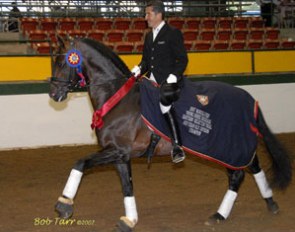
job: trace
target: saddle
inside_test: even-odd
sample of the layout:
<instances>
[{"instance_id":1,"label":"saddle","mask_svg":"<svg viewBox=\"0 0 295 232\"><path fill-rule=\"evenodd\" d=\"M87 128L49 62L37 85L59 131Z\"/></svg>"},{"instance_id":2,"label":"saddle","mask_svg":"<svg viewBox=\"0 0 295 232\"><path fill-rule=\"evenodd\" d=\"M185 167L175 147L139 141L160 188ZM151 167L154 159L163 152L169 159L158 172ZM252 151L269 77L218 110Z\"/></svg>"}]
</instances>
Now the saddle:
<instances>
[{"instance_id":1,"label":"saddle","mask_svg":"<svg viewBox=\"0 0 295 232\"><path fill-rule=\"evenodd\" d=\"M186 152L220 164L232 169L237 169L244 168L250 164L254 155L257 145L257 139L256 114L258 105L256 101L252 98L250 94L243 90L225 83L210 81L192 82L185 77L179 99L173 104L176 114L176 119L179 127L183 148ZM164 139L170 142L170 131L167 124L164 119L159 106L160 98L160 89L147 79L143 79L140 83L141 111L142 118L149 128Z\"/></svg>"}]
</instances>

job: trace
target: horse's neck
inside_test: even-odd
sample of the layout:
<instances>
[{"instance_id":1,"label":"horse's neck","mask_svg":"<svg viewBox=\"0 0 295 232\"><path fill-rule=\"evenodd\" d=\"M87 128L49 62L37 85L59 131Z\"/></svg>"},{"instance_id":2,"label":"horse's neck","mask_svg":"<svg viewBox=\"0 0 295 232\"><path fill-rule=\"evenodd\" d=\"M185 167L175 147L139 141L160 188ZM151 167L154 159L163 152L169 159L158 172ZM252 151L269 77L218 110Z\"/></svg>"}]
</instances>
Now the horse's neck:
<instances>
[{"instance_id":1,"label":"horse's neck","mask_svg":"<svg viewBox=\"0 0 295 232\"><path fill-rule=\"evenodd\" d=\"M123 84L126 79L123 78L123 74L114 66L112 68L112 64L108 64L110 65L102 65L98 67L88 70L87 69L87 74L89 81L89 93L93 106L94 109L98 109L101 108L104 103L112 96L116 93Z\"/></svg>"},{"instance_id":2,"label":"horse's neck","mask_svg":"<svg viewBox=\"0 0 295 232\"><path fill-rule=\"evenodd\" d=\"M107 83L101 84L90 83L88 92L94 109L98 109L102 107L108 100L109 99L117 92L124 82L124 79L120 80L117 80L117 79Z\"/></svg>"}]
</instances>

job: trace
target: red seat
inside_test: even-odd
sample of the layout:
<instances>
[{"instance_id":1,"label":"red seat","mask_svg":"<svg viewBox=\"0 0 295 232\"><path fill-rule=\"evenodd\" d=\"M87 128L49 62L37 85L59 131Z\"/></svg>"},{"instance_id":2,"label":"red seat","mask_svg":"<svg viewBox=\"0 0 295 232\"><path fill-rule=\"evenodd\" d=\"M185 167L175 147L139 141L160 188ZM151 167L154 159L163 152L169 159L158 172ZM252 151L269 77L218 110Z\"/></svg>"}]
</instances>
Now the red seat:
<instances>
[{"instance_id":1,"label":"red seat","mask_svg":"<svg viewBox=\"0 0 295 232\"><path fill-rule=\"evenodd\" d=\"M266 39L264 42L264 48L267 49L278 49L280 47L280 43L279 40L273 39Z\"/></svg>"},{"instance_id":2,"label":"red seat","mask_svg":"<svg viewBox=\"0 0 295 232\"><path fill-rule=\"evenodd\" d=\"M114 50L119 53L132 53L134 49L134 43L130 42L117 42L115 45Z\"/></svg>"},{"instance_id":3,"label":"red seat","mask_svg":"<svg viewBox=\"0 0 295 232\"><path fill-rule=\"evenodd\" d=\"M196 40L194 44L194 45L193 49L196 50L210 50L211 48L211 41L197 40Z\"/></svg>"},{"instance_id":4,"label":"red seat","mask_svg":"<svg viewBox=\"0 0 295 232\"><path fill-rule=\"evenodd\" d=\"M27 18L25 17L20 19L20 27L24 35L27 31L37 30L39 26L39 19L35 18Z\"/></svg>"},{"instance_id":5,"label":"red seat","mask_svg":"<svg viewBox=\"0 0 295 232\"><path fill-rule=\"evenodd\" d=\"M106 46L112 50L114 50L115 46L115 44L110 42L104 41L106 42L103 42L105 46Z\"/></svg>"},{"instance_id":6,"label":"red seat","mask_svg":"<svg viewBox=\"0 0 295 232\"><path fill-rule=\"evenodd\" d=\"M140 18L133 18L132 23L132 28L135 29L144 30L148 28L147 23L145 20L146 19Z\"/></svg>"},{"instance_id":7,"label":"red seat","mask_svg":"<svg viewBox=\"0 0 295 232\"><path fill-rule=\"evenodd\" d=\"M231 38L231 34L232 34L230 29L227 29L219 28L216 33L216 39L221 40L230 40Z\"/></svg>"},{"instance_id":8,"label":"red seat","mask_svg":"<svg viewBox=\"0 0 295 232\"><path fill-rule=\"evenodd\" d=\"M197 39L198 37L198 33L199 33L197 29L184 29L182 30L184 41L193 41Z\"/></svg>"},{"instance_id":9,"label":"red seat","mask_svg":"<svg viewBox=\"0 0 295 232\"><path fill-rule=\"evenodd\" d=\"M142 42L135 42L134 45L134 52L142 53L144 47L144 43Z\"/></svg>"},{"instance_id":10,"label":"red seat","mask_svg":"<svg viewBox=\"0 0 295 232\"><path fill-rule=\"evenodd\" d=\"M180 29L180 31L183 27L184 29L185 20L184 18L172 17L168 19L168 23L174 27Z\"/></svg>"},{"instance_id":11,"label":"red seat","mask_svg":"<svg viewBox=\"0 0 295 232\"><path fill-rule=\"evenodd\" d=\"M73 30L68 31L68 35L75 38L75 37L79 37L82 38L86 37L87 34L86 31L81 30L77 29Z\"/></svg>"},{"instance_id":12,"label":"red seat","mask_svg":"<svg viewBox=\"0 0 295 232\"><path fill-rule=\"evenodd\" d=\"M286 49L294 49L295 47L295 41L287 39L282 39L281 42L281 48Z\"/></svg>"},{"instance_id":13,"label":"red seat","mask_svg":"<svg viewBox=\"0 0 295 232\"><path fill-rule=\"evenodd\" d=\"M78 18L77 23L78 29L83 30L81 31L85 31L92 30L94 26L95 22L96 21L92 18Z\"/></svg>"},{"instance_id":14,"label":"red seat","mask_svg":"<svg viewBox=\"0 0 295 232\"><path fill-rule=\"evenodd\" d=\"M201 22L201 18L195 17L191 18L186 18L185 22L186 22L187 29L198 29L200 26Z\"/></svg>"},{"instance_id":15,"label":"red seat","mask_svg":"<svg viewBox=\"0 0 295 232\"><path fill-rule=\"evenodd\" d=\"M61 30L57 30L56 33L53 33L65 39L65 37L66 39L68 35L67 31Z\"/></svg>"},{"instance_id":16,"label":"red seat","mask_svg":"<svg viewBox=\"0 0 295 232\"><path fill-rule=\"evenodd\" d=\"M59 21L59 30L69 31L70 30L74 30L76 25L76 20L72 18L59 18L58 23Z\"/></svg>"},{"instance_id":17,"label":"red seat","mask_svg":"<svg viewBox=\"0 0 295 232\"><path fill-rule=\"evenodd\" d=\"M52 18L41 18L40 21L41 29L45 31L55 31L57 28L58 21L57 23L56 19Z\"/></svg>"},{"instance_id":18,"label":"red seat","mask_svg":"<svg viewBox=\"0 0 295 232\"><path fill-rule=\"evenodd\" d=\"M249 27L263 28L264 26L264 20L260 17L251 17L249 21Z\"/></svg>"},{"instance_id":19,"label":"red seat","mask_svg":"<svg viewBox=\"0 0 295 232\"><path fill-rule=\"evenodd\" d=\"M202 17L201 23L201 27L203 28L210 29L214 29L217 21L215 17L204 17L203 19Z\"/></svg>"},{"instance_id":20,"label":"red seat","mask_svg":"<svg viewBox=\"0 0 295 232\"><path fill-rule=\"evenodd\" d=\"M41 43L36 43L32 45L33 49L34 49L40 54L50 54L54 52L55 48L55 46L53 45L51 45L47 42L43 42Z\"/></svg>"},{"instance_id":21,"label":"red seat","mask_svg":"<svg viewBox=\"0 0 295 232\"><path fill-rule=\"evenodd\" d=\"M48 37L51 42L52 43L56 43L57 42L57 38L56 33L57 32L52 31L48 32Z\"/></svg>"},{"instance_id":22,"label":"red seat","mask_svg":"<svg viewBox=\"0 0 295 232\"><path fill-rule=\"evenodd\" d=\"M95 28L99 30L109 30L113 28L113 21L112 19L102 18L98 18L96 21Z\"/></svg>"},{"instance_id":23,"label":"red seat","mask_svg":"<svg viewBox=\"0 0 295 232\"><path fill-rule=\"evenodd\" d=\"M214 40L212 43L212 49L215 50L227 50L229 47L229 42L224 40Z\"/></svg>"},{"instance_id":24,"label":"red seat","mask_svg":"<svg viewBox=\"0 0 295 232\"><path fill-rule=\"evenodd\" d=\"M31 31L27 31L27 33L26 33L29 40L46 40L48 38L48 34L45 31L41 30L35 30Z\"/></svg>"},{"instance_id":25,"label":"red seat","mask_svg":"<svg viewBox=\"0 0 295 232\"><path fill-rule=\"evenodd\" d=\"M114 29L121 30L126 30L130 29L131 21L131 19L127 18L115 18L114 23L113 21L113 25Z\"/></svg>"},{"instance_id":26,"label":"red seat","mask_svg":"<svg viewBox=\"0 0 295 232\"><path fill-rule=\"evenodd\" d=\"M127 41L132 42L136 42L144 40L143 39L144 32L141 30L133 29L129 29L131 30L127 30L125 33L126 42Z\"/></svg>"},{"instance_id":27,"label":"red seat","mask_svg":"<svg viewBox=\"0 0 295 232\"><path fill-rule=\"evenodd\" d=\"M110 30L106 31L106 41L111 42L120 42L124 41L124 31L122 30Z\"/></svg>"},{"instance_id":28,"label":"red seat","mask_svg":"<svg viewBox=\"0 0 295 232\"><path fill-rule=\"evenodd\" d=\"M233 26L232 25L233 19L230 17L220 17L217 22L218 28L229 29Z\"/></svg>"},{"instance_id":29,"label":"red seat","mask_svg":"<svg viewBox=\"0 0 295 232\"><path fill-rule=\"evenodd\" d=\"M266 28L265 29L265 38L268 39L275 39L275 40L279 38L280 30L277 28L268 27Z\"/></svg>"},{"instance_id":30,"label":"red seat","mask_svg":"<svg viewBox=\"0 0 295 232\"><path fill-rule=\"evenodd\" d=\"M193 50L194 46L194 41L184 41L184 45L187 51L189 51Z\"/></svg>"},{"instance_id":31,"label":"red seat","mask_svg":"<svg viewBox=\"0 0 295 232\"><path fill-rule=\"evenodd\" d=\"M236 28L241 28L245 29L248 28L249 20L249 18L247 17L234 17L233 20L233 27Z\"/></svg>"},{"instance_id":32,"label":"red seat","mask_svg":"<svg viewBox=\"0 0 295 232\"><path fill-rule=\"evenodd\" d=\"M231 40L230 43L229 49L234 50L244 50L246 46L246 41L244 40Z\"/></svg>"},{"instance_id":33,"label":"red seat","mask_svg":"<svg viewBox=\"0 0 295 232\"><path fill-rule=\"evenodd\" d=\"M204 40L213 40L215 37L215 29L202 29L199 33L199 39Z\"/></svg>"},{"instance_id":34,"label":"red seat","mask_svg":"<svg viewBox=\"0 0 295 232\"><path fill-rule=\"evenodd\" d=\"M238 40L247 40L248 36L248 29L239 28L235 28L232 35L232 38Z\"/></svg>"},{"instance_id":35,"label":"red seat","mask_svg":"<svg viewBox=\"0 0 295 232\"><path fill-rule=\"evenodd\" d=\"M253 50L261 49L263 46L263 41L261 40L257 40L249 39L247 44L247 48L250 49L255 49Z\"/></svg>"},{"instance_id":36,"label":"red seat","mask_svg":"<svg viewBox=\"0 0 295 232\"><path fill-rule=\"evenodd\" d=\"M264 38L264 29L260 28L252 27L249 29L249 39L260 40Z\"/></svg>"},{"instance_id":37,"label":"red seat","mask_svg":"<svg viewBox=\"0 0 295 232\"><path fill-rule=\"evenodd\" d=\"M105 31L94 29L93 29L89 31L87 37L92 39L95 40L99 41L103 41L105 36Z\"/></svg>"}]
</instances>

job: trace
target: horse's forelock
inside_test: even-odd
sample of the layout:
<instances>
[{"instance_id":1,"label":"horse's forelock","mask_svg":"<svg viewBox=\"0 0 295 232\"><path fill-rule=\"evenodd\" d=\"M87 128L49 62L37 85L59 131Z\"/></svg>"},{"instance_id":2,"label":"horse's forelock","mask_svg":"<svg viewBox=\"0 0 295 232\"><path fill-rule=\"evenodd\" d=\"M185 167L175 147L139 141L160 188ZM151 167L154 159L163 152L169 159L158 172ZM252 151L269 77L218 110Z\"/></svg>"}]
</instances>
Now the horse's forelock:
<instances>
[{"instance_id":1,"label":"horse's forelock","mask_svg":"<svg viewBox=\"0 0 295 232\"><path fill-rule=\"evenodd\" d=\"M113 62L116 67L127 77L130 73L129 69L126 65L117 54L113 52L110 48L101 43L90 39L85 38L80 41L91 47L101 54L104 58L105 57Z\"/></svg>"}]
</instances>

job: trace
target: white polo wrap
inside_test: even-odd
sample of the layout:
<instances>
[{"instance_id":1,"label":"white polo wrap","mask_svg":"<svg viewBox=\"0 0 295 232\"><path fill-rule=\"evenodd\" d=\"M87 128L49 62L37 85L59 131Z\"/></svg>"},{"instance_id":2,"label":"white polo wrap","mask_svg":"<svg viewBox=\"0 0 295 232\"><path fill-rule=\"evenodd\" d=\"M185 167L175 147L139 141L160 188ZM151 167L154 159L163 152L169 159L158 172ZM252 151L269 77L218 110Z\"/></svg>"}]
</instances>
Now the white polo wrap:
<instances>
[{"instance_id":1,"label":"white polo wrap","mask_svg":"<svg viewBox=\"0 0 295 232\"><path fill-rule=\"evenodd\" d=\"M134 225L137 223L138 219L137 209L136 206L135 197L133 196L131 197L124 197L125 214L128 219L132 222L134 223Z\"/></svg>"},{"instance_id":2,"label":"white polo wrap","mask_svg":"<svg viewBox=\"0 0 295 232\"><path fill-rule=\"evenodd\" d=\"M237 192L231 190L227 190L227 191L219 208L217 212L222 215L225 219L229 216L233 206L238 194L237 193Z\"/></svg>"},{"instance_id":3,"label":"white polo wrap","mask_svg":"<svg viewBox=\"0 0 295 232\"><path fill-rule=\"evenodd\" d=\"M265 174L263 170L262 170L258 173L253 175L258 187L263 198L269 198L273 196L273 193L267 181Z\"/></svg>"},{"instance_id":4,"label":"white polo wrap","mask_svg":"<svg viewBox=\"0 0 295 232\"><path fill-rule=\"evenodd\" d=\"M66 196L67 198L74 199L74 198L76 194L82 177L83 173L77 170L73 169L72 168L70 175L63 191L63 196Z\"/></svg>"}]
</instances>

